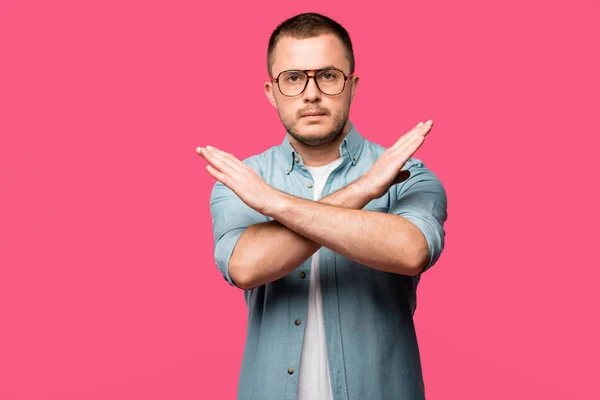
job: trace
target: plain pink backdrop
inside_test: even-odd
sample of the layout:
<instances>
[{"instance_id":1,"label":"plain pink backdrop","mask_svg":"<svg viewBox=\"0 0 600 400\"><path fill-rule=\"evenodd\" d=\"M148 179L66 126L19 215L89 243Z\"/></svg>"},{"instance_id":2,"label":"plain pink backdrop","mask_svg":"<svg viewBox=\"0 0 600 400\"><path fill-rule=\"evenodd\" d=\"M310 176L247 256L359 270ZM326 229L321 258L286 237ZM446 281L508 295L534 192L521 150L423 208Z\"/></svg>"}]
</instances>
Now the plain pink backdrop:
<instances>
[{"instance_id":1,"label":"plain pink backdrop","mask_svg":"<svg viewBox=\"0 0 600 400\"><path fill-rule=\"evenodd\" d=\"M447 189L449 200L446 249L439 262L421 279L416 316L428 400L599 399L600 358L598 228L598 151L599 77L598 11L593 2L442 1L412 2L263 2L33 1L1 0L0 17L0 400L158 399L234 399L245 337L246 311L242 292L228 286L214 264L208 199L213 181L194 147L210 144L244 158L281 142L285 133L276 113L263 94L266 45L272 29L284 19L305 10L325 13L343 23L353 38L360 82L350 117L365 138L388 146L419 121L433 118L435 126L416 156L437 173Z\"/></svg>"}]
</instances>

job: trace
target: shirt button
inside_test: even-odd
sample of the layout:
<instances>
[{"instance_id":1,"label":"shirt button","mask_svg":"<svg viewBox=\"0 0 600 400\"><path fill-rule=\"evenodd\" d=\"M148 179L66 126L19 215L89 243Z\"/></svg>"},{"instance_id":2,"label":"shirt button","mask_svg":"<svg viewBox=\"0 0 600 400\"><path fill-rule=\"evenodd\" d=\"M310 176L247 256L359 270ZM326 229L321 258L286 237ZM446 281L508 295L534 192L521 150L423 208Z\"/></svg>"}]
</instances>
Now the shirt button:
<instances>
[{"instance_id":1,"label":"shirt button","mask_svg":"<svg viewBox=\"0 0 600 400\"><path fill-rule=\"evenodd\" d=\"M356 158L354 157L351 158L353 159L351 160L356 161Z\"/></svg>"},{"instance_id":2,"label":"shirt button","mask_svg":"<svg viewBox=\"0 0 600 400\"><path fill-rule=\"evenodd\" d=\"M300 274L300 278L303 279L307 276L306 275L305 272L301 272Z\"/></svg>"},{"instance_id":3,"label":"shirt button","mask_svg":"<svg viewBox=\"0 0 600 400\"><path fill-rule=\"evenodd\" d=\"M296 326L300 326L301 324L301 320L297 319L296 321L295 319L295 324Z\"/></svg>"},{"instance_id":4,"label":"shirt button","mask_svg":"<svg viewBox=\"0 0 600 400\"><path fill-rule=\"evenodd\" d=\"M288 368L287 373L288 371L288 374L292 375L294 373L294 369L292 368Z\"/></svg>"},{"instance_id":5,"label":"shirt button","mask_svg":"<svg viewBox=\"0 0 600 400\"><path fill-rule=\"evenodd\" d=\"M313 187L312 183L308 183L306 186L309 188L312 188Z\"/></svg>"},{"instance_id":6,"label":"shirt button","mask_svg":"<svg viewBox=\"0 0 600 400\"><path fill-rule=\"evenodd\" d=\"M299 162L299 158L296 157L295 160L296 164L297 163Z\"/></svg>"}]
</instances>

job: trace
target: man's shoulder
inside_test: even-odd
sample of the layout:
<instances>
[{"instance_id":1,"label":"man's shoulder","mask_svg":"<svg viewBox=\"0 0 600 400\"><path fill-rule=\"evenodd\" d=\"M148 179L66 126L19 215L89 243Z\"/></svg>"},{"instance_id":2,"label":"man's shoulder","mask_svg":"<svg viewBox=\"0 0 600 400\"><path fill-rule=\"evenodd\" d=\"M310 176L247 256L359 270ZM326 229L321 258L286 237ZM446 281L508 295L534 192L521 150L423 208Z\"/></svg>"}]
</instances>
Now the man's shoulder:
<instances>
[{"instance_id":1,"label":"man's shoulder","mask_svg":"<svg viewBox=\"0 0 600 400\"><path fill-rule=\"evenodd\" d=\"M426 164L423 160L415 157L411 157L402 169L410 171L410 175L408 179L399 185L396 185L399 198L408 193L414 194L422 192L431 195L437 196L439 201L445 203L447 194L443 183L438 174L429 167Z\"/></svg>"},{"instance_id":2,"label":"man's shoulder","mask_svg":"<svg viewBox=\"0 0 600 400\"><path fill-rule=\"evenodd\" d=\"M417 183L424 181L426 181L437 186L439 191L444 192L445 190L442 182L438 175L430 168L424 160L418 157L411 156L402 168L402 170L410 170L410 175L408 179L400 185L396 185L396 188L399 194L412 187ZM364 141L363 154L370 164L374 164L377 160L388 148L378 143L365 139ZM415 188L420 188L418 184Z\"/></svg>"}]
</instances>

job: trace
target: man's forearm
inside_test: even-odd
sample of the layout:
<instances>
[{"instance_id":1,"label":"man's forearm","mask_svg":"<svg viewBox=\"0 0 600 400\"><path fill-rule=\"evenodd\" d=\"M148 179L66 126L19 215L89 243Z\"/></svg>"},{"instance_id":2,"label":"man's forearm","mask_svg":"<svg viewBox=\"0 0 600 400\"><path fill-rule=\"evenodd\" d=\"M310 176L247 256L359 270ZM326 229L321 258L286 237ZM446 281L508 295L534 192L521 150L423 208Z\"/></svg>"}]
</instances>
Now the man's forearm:
<instances>
[{"instance_id":1,"label":"man's forearm","mask_svg":"<svg viewBox=\"0 0 600 400\"><path fill-rule=\"evenodd\" d=\"M283 193L267 214L303 237L357 262L379 270L415 276L425 266L429 259L429 247L424 235L415 225L406 219L392 214L338 207L322 203L309 201Z\"/></svg>"},{"instance_id":2,"label":"man's forearm","mask_svg":"<svg viewBox=\"0 0 600 400\"><path fill-rule=\"evenodd\" d=\"M287 275L314 254L322 245L293 231L275 219L274 221L253 225L247 228L239 239L229 262L229 273L234 282L246 290L275 280ZM320 204L359 210L373 199L366 187L364 182L358 180L319 200ZM304 200L313 203L318 203L310 200Z\"/></svg>"}]
</instances>

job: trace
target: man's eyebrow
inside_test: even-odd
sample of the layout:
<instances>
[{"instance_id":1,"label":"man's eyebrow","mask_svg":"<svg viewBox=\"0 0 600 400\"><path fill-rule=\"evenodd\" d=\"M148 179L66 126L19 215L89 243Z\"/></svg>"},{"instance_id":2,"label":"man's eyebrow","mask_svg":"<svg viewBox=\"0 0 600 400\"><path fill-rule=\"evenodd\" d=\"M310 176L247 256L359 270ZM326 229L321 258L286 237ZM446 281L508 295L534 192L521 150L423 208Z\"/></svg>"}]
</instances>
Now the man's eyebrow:
<instances>
[{"instance_id":1,"label":"man's eyebrow","mask_svg":"<svg viewBox=\"0 0 600 400\"><path fill-rule=\"evenodd\" d=\"M304 70L309 71L313 71L325 69L340 69L341 71L341 68L339 68L334 65L327 65L320 68L310 69L293 69L283 70L286 71L302 71Z\"/></svg>"}]
</instances>

